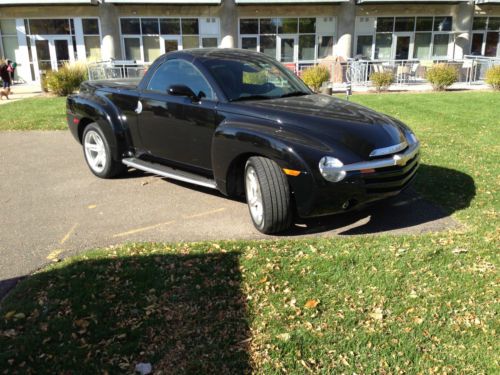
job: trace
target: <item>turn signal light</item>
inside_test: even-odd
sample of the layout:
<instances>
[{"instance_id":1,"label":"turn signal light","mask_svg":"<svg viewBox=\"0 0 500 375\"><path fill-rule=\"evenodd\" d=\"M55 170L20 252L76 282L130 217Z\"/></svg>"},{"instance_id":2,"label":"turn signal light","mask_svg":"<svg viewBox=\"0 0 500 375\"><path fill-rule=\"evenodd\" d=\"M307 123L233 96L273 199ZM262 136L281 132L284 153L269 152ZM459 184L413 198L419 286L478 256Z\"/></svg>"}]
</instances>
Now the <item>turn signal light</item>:
<instances>
[{"instance_id":1,"label":"turn signal light","mask_svg":"<svg viewBox=\"0 0 500 375\"><path fill-rule=\"evenodd\" d=\"M283 168L283 172L287 175L293 176L297 176L300 175L301 172L296 170L294 170Z\"/></svg>"},{"instance_id":2,"label":"turn signal light","mask_svg":"<svg viewBox=\"0 0 500 375\"><path fill-rule=\"evenodd\" d=\"M370 173L374 173L375 171L375 169L361 169L360 172L366 174Z\"/></svg>"}]
</instances>

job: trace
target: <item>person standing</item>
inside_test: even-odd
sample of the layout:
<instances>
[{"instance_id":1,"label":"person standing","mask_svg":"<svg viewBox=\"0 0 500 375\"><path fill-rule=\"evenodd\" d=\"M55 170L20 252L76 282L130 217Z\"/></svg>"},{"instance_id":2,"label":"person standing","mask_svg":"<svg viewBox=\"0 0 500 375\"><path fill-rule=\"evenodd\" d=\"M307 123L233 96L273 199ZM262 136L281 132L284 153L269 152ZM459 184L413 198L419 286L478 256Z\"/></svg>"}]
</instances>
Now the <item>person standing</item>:
<instances>
[{"instance_id":1,"label":"person standing","mask_svg":"<svg viewBox=\"0 0 500 375\"><path fill-rule=\"evenodd\" d=\"M3 88L8 92L6 93L10 93L10 89L12 84L12 79L11 75L12 69L11 62L12 61L8 60L4 63L0 64L0 78L2 79L3 83Z\"/></svg>"}]
</instances>

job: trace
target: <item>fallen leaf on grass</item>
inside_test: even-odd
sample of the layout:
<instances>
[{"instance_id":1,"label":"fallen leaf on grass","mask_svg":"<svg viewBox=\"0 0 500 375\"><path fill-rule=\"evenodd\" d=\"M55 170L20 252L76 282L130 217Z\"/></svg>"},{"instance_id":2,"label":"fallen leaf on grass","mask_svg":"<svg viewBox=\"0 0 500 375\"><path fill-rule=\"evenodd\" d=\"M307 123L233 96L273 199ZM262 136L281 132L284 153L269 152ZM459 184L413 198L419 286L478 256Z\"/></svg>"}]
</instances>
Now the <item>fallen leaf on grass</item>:
<instances>
[{"instance_id":1,"label":"fallen leaf on grass","mask_svg":"<svg viewBox=\"0 0 500 375\"><path fill-rule=\"evenodd\" d=\"M16 313L16 311L12 310L14 311L10 311L6 313L4 317L6 318L4 319L8 319L7 320L13 317Z\"/></svg>"},{"instance_id":2,"label":"fallen leaf on grass","mask_svg":"<svg viewBox=\"0 0 500 375\"><path fill-rule=\"evenodd\" d=\"M383 318L383 310L380 308L375 308L373 312L369 314L371 318L373 318L375 320L382 320Z\"/></svg>"},{"instance_id":3,"label":"fallen leaf on grass","mask_svg":"<svg viewBox=\"0 0 500 375\"><path fill-rule=\"evenodd\" d=\"M452 250L452 253L458 255L456 254L467 253L468 251L468 250L463 248L456 248Z\"/></svg>"},{"instance_id":4,"label":"fallen leaf on grass","mask_svg":"<svg viewBox=\"0 0 500 375\"><path fill-rule=\"evenodd\" d=\"M23 319L25 318L25 314L23 313L18 313L14 315L14 318L19 319Z\"/></svg>"},{"instance_id":5,"label":"fallen leaf on grass","mask_svg":"<svg viewBox=\"0 0 500 375\"><path fill-rule=\"evenodd\" d=\"M305 307L309 309L311 309L316 308L319 303L319 301L314 299L311 299L306 302L304 306Z\"/></svg>"},{"instance_id":6,"label":"fallen leaf on grass","mask_svg":"<svg viewBox=\"0 0 500 375\"><path fill-rule=\"evenodd\" d=\"M285 341L289 341L291 336L289 333L284 333L282 334L278 334L276 337L281 340L287 342Z\"/></svg>"}]
</instances>

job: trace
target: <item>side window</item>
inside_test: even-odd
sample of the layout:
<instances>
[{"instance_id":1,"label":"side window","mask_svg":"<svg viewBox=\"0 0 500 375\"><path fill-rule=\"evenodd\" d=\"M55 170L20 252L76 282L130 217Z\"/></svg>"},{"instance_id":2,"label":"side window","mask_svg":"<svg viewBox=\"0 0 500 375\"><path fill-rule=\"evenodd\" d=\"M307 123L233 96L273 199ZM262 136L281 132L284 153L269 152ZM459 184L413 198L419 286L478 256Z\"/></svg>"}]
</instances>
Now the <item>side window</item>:
<instances>
[{"instance_id":1,"label":"side window","mask_svg":"<svg viewBox=\"0 0 500 375\"><path fill-rule=\"evenodd\" d=\"M207 99L214 99L214 94L212 89L200 71L192 64L183 60L173 59L165 62L157 69L149 83L147 89L153 91L162 92L166 92L171 85L185 85L191 89L197 95L202 91L205 95Z\"/></svg>"}]
</instances>

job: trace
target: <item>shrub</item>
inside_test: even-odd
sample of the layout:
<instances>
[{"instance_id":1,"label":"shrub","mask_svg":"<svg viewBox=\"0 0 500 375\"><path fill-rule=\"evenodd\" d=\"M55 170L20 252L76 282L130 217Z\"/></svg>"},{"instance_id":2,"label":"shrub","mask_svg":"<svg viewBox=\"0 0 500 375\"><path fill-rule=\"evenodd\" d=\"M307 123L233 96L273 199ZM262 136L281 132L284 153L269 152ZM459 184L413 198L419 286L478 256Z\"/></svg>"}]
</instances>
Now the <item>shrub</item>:
<instances>
[{"instance_id":1,"label":"shrub","mask_svg":"<svg viewBox=\"0 0 500 375\"><path fill-rule=\"evenodd\" d=\"M317 92L324 82L327 82L330 78L330 73L327 67L318 65L313 67L305 69L302 73L301 77L304 82L313 90Z\"/></svg>"},{"instance_id":2,"label":"shrub","mask_svg":"<svg viewBox=\"0 0 500 375\"><path fill-rule=\"evenodd\" d=\"M393 83L394 79L392 72L375 72L370 75L370 80L375 87L378 93L384 90L385 90Z\"/></svg>"},{"instance_id":3,"label":"shrub","mask_svg":"<svg viewBox=\"0 0 500 375\"><path fill-rule=\"evenodd\" d=\"M48 72L46 79L48 88L59 96L66 96L77 90L82 82L88 79L87 68L85 64L81 63L74 63L72 64L66 63L57 71Z\"/></svg>"},{"instance_id":4,"label":"shrub","mask_svg":"<svg viewBox=\"0 0 500 375\"><path fill-rule=\"evenodd\" d=\"M455 66L442 63L440 64L436 64L431 67L427 70L426 79L431 83L435 91L440 91L444 90L450 86L458 80L458 71Z\"/></svg>"},{"instance_id":5,"label":"shrub","mask_svg":"<svg viewBox=\"0 0 500 375\"><path fill-rule=\"evenodd\" d=\"M496 90L500 90L500 65L491 68L487 70L485 77L485 81L494 89Z\"/></svg>"}]
</instances>

